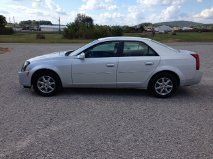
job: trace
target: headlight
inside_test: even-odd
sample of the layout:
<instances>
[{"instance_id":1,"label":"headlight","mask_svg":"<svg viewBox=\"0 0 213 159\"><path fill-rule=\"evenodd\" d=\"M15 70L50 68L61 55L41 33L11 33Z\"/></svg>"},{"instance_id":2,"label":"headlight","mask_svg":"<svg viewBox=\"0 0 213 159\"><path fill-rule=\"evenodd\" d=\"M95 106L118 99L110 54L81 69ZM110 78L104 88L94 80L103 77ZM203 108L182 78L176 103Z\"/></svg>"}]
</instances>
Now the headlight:
<instances>
[{"instance_id":1,"label":"headlight","mask_svg":"<svg viewBox=\"0 0 213 159\"><path fill-rule=\"evenodd\" d=\"M25 62L22 67L21 71L23 72L26 71L27 66L31 63L29 61L25 61Z\"/></svg>"}]
</instances>

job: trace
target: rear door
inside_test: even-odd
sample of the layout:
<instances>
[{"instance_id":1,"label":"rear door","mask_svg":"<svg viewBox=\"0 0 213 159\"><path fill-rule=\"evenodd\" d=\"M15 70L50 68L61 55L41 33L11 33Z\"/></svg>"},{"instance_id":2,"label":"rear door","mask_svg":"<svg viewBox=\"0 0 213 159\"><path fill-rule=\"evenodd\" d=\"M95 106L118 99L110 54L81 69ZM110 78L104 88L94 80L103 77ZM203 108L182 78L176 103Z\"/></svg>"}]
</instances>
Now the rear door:
<instances>
[{"instance_id":1,"label":"rear door","mask_svg":"<svg viewBox=\"0 0 213 159\"><path fill-rule=\"evenodd\" d=\"M151 73L155 70L158 65L160 61L160 56L151 48L146 44L142 42L138 41L123 41L121 45L122 45L122 50L123 50L119 58L118 68L117 73L117 87L137 87L139 86L147 80Z\"/></svg>"}]
</instances>

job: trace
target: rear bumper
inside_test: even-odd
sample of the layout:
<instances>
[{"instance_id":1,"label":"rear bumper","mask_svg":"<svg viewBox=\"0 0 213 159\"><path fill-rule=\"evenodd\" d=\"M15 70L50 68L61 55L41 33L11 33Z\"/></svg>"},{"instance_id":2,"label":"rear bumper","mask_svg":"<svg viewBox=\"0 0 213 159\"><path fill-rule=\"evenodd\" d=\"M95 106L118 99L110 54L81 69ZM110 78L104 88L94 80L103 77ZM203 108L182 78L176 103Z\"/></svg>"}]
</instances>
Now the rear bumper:
<instances>
[{"instance_id":1,"label":"rear bumper","mask_svg":"<svg viewBox=\"0 0 213 159\"><path fill-rule=\"evenodd\" d=\"M31 86L31 82L29 74L29 72L18 72L19 79L19 83L22 85L26 88L30 88Z\"/></svg>"},{"instance_id":2,"label":"rear bumper","mask_svg":"<svg viewBox=\"0 0 213 159\"><path fill-rule=\"evenodd\" d=\"M201 71L197 70L193 78L188 80L184 80L186 81L182 82L182 86L189 86L194 85L200 83L202 78L203 74Z\"/></svg>"}]
</instances>

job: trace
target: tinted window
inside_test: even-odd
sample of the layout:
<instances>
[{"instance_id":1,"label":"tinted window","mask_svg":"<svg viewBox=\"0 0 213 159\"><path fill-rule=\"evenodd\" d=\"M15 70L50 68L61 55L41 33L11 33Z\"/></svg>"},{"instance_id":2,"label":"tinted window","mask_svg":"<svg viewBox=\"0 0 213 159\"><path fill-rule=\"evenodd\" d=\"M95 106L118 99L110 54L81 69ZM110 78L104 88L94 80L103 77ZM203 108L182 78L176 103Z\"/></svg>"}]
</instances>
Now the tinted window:
<instances>
[{"instance_id":1,"label":"tinted window","mask_svg":"<svg viewBox=\"0 0 213 159\"><path fill-rule=\"evenodd\" d=\"M106 43L99 44L86 50L85 52L86 56L86 58L95 58L110 57L115 57L118 49L119 43L120 42L104 42Z\"/></svg>"},{"instance_id":2,"label":"tinted window","mask_svg":"<svg viewBox=\"0 0 213 159\"><path fill-rule=\"evenodd\" d=\"M147 45L141 42L124 42L123 56L155 56L157 55L156 52Z\"/></svg>"}]
</instances>

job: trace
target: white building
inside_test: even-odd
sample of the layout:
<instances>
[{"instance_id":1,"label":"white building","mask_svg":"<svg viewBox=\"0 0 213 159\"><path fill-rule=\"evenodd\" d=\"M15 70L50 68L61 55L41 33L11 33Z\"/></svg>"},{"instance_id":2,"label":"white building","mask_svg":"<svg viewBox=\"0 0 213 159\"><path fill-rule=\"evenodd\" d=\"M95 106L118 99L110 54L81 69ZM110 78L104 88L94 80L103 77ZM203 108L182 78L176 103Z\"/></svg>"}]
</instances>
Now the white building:
<instances>
[{"instance_id":1,"label":"white building","mask_svg":"<svg viewBox=\"0 0 213 159\"><path fill-rule=\"evenodd\" d=\"M152 32L154 28L153 26L146 26L144 27L145 31L150 32Z\"/></svg>"},{"instance_id":2,"label":"white building","mask_svg":"<svg viewBox=\"0 0 213 159\"><path fill-rule=\"evenodd\" d=\"M41 31L48 32L55 32L59 31L59 25L41 25L39 26L41 30ZM63 29L67 27L64 25L60 25L60 30L62 31L65 30Z\"/></svg>"},{"instance_id":3,"label":"white building","mask_svg":"<svg viewBox=\"0 0 213 159\"><path fill-rule=\"evenodd\" d=\"M161 25L163 26L159 26L155 28L155 31L161 33L171 32L172 30L172 28L166 25Z\"/></svg>"},{"instance_id":4,"label":"white building","mask_svg":"<svg viewBox=\"0 0 213 159\"><path fill-rule=\"evenodd\" d=\"M172 27L173 31L177 31L181 30L181 27L173 27L173 29Z\"/></svg>"},{"instance_id":5,"label":"white building","mask_svg":"<svg viewBox=\"0 0 213 159\"><path fill-rule=\"evenodd\" d=\"M185 31L189 30L193 30L193 28L189 27L183 27L182 30Z\"/></svg>"}]
</instances>

